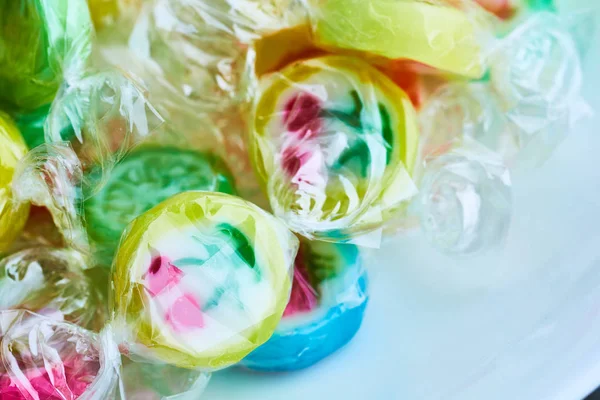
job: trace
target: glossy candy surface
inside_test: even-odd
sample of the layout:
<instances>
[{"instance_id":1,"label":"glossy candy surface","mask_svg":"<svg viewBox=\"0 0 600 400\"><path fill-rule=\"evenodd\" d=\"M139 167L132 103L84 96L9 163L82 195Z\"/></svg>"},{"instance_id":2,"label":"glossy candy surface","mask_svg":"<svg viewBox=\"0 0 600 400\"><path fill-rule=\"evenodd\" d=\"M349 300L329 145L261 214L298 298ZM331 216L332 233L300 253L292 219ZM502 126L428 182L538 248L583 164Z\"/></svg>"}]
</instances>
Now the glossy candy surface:
<instances>
[{"instance_id":1,"label":"glossy candy surface","mask_svg":"<svg viewBox=\"0 0 600 400\"><path fill-rule=\"evenodd\" d=\"M358 59L338 56L326 56L295 63L265 78L262 83L260 94L255 103L250 144L254 165L268 195L274 213L285 221L291 229L309 237L333 241L349 241L360 235L380 229L388 213L400 207L402 201L414 194L414 186L410 176L417 152L418 138L415 113L408 96L382 73Z\"/></svg>"},{"instance_id":2,"label":"glossy candy surface","mask_svg":"<svg viewBox=\"0 0 600 400\"><path fill-rule=\"evenodd\" d=\"M297 249L297 239L276 219L250 203L230 195L206 192L185 192L169 198L133 221L125 231L114 261L112 305L116 323L124 333L129 353L181 367L209 370L222 368L237 362L271 336L286 306L292 283L291 270Z\"/></svg>"},{"instance_id":3,"label":"glossy candy surface","mask_svg":"<svg viewBox=\"0 0 600 400\"><path fill-rule=\"evenodd\" d=\"M190 190L202 190L235 194L233 179L223 160L211 154L165 146L145 146L137 149L128 155L112 169L107 181L99 192L85 201L84 206L87 232L106 258L110 260L119 239L126 226L135 218L173 195ZM106 264L110 267L110 261Z\"/></svg>"},{"instance_id":4,"label":"glossy candy surface","mask_svg":"<svg viewBox=\"0 0 600 400\"><path fill-rule=\"evenodd\" d=\"M283 317L272 337L264 344L241 361L241 365L251 369L265 371L280 371L295 370L308 367L333 353L350 341L360 327L368 299L366 273L363 269L358 248L353 245L310 241L303 241L295 263L294 280L291 297Z\"/></svg>"}]
</instances>

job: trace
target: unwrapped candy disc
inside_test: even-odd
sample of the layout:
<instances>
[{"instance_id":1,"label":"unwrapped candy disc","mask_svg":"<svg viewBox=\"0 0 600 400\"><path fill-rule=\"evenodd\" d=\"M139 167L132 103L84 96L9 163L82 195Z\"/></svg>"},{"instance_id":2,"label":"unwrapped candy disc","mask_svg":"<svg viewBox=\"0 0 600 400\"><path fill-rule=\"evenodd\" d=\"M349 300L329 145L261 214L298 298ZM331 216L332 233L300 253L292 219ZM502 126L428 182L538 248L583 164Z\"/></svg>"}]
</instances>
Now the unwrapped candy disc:
<instances>
[{"instance_id":1,"label":"unwrapped candy disc","mask_svg":"<svg viewBox=\"0 0 600 400\"><path fill-rule=\"evenodd\" d=\"M418 136L415 112L407 95L381 72L354 57L326 56L295 63L268 77L262 82L260 95L255 103L250 144L254 165L266 189L273 211L295 231L312 238L344 242L380 228L390 212L400 207L401 203L414 194L414 186L410 174L414 165L418 144Z\"/></svg>"},{"instance_id":2,"label":"unwrapped candy disc","mask_svg":"<svg viewBox=\"0 0 600 400\"><path fill-rule=\"evenodd\" d=\"M73 250L44 247L38 247L23 250L6 257L0 261L0 309L26 309L56 318L63 319L81 326L100 329L103 323L102 306L99 293L82 271L87 267L83 255Z\"/></svg>"},{"instance_id":3,"label":"unwrapped candy disc","mask_svg":"<svg viewBox=\"0 0 600 400\"><path fill-rule=\"evenodd\" d=\"M113 288L112 301L116 327L123 333L127 349L132 354L186 368L211 370L222 368L237 362L268 339L276 327L287 304L292 282L291 271L298 244L297 239L276 219L249 202L230 195L198 191L178 194L161 203L133 221L123 235L113 266Z\"/></svg>"}]
</instances>

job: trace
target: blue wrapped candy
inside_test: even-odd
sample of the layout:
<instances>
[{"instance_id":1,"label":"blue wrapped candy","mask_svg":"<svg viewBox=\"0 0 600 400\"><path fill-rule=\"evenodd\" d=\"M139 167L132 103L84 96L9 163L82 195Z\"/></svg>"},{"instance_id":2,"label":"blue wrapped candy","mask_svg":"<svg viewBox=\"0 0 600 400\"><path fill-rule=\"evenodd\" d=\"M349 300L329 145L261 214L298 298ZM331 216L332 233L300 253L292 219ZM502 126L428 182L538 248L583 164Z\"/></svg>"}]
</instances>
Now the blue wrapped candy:
<instances>
[{"instance_id":1,"label":"blue wrapped candy","mask_svg":"<svg viewBox=\"0 0 600 400\"><path fill-rule=\"evenodd\" d=\"M350 341L360 328L368 300L367 287L367 277L362 265L358 248L354 245L329 243L316 241L303 241L295 263L293 288L291 296L282 320L271 338L241 361L241 365L252 370L267 371L288 371L306 368L318 362L338 350Z\"/></svg>"}]
</instances>

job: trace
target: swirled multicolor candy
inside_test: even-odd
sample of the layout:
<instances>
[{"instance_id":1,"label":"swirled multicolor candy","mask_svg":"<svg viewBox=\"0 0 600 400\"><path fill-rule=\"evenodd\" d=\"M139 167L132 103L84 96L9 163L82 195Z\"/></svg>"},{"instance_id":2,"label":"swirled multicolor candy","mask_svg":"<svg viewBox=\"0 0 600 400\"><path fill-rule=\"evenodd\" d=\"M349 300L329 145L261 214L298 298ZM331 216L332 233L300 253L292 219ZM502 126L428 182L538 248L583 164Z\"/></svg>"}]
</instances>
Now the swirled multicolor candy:
<instances>
[{"instance_id":1,"label":"swirled multicolor candy","mask_svg":"<svg viewBox=\"0 0 600 400\"><path fill-rule=\"evenodd\" d=\"M167 146L145 146L137 149L126 157L111 170L108 180L99 192L85 201L84 207L87 231L89 236L96 245L101 257L109 260L107 264L109 267L120 236L125 228L132 220L173 195L190 190L203 190L235 194L232 176L223 160L213 154Z\"/></svg>"},{"instance_id":2,"label":"swirled multicolor candy","mask_svg":"<svg viewBox=\"0 0 600 400\"><path fill-rule=\"evenodd\" d=\"M204 369L218 369L236 363L270 337L284 312L292 285L291 270L297 249L297 239L276 219L252 204L231 195L207 192L185 192L169 198L133 221L123 235L113 266L113 283L112 306L116 325L124 333L128 351L133 354L185 368Z\"/></svg>"},{"instance_id":3,"label":"swirled multicolor candy","mask_svg":"<svg viewBox=\"0 0 600 400\"><path fill-rule=\"evenodd\" d=\"M257 173L267 191L272 209L295 231L309 237L331 241L348 241L378 229L387 218L387 214L400 207L401 203L414 193L414 186L410 176L417 152L418 140L415 112L407 95L382 73L358 59L339 56L327 56L295 63L268 77L262 82L260 95L254 105L250 148Z\"/></svg>"},{"instance_id":4,"label":"swirled multicolor candy","mask_svg":"<svg viewBox=\"0 0 600 400\"><path fill-rule=\"evenodd\" d=\"M83 271L87 267L83 255L73 250L42 247L38 247L20 251L4 258L0 262L0 309L25 309L56 318L63 319L81 326L91 328L101 328L103 322L102 307L99 294Z\"/></svg>"},{"instance_id":5,"label":"swirled multicolor candy","mask_svg":"<svg viewBox=\"0 0 600 400\"><path fill-rule=\"evenodd\" d=\"M349 342L360 327L367 302L367 281L366 274L361 264L359 251L356 246L347 244L337 244L314 241L302 243L295 263L294 280L291 297L282 320L271 338L264 344L242 360L241 365L254 370L273 371L295 370L308 367L328 356Z\"/></svg>"},{"instance_id":6,"label":"swirled multicolor candy","mask_svg":"<svg viewBox=\"0 0 600 400\"><path fill-rule=\"evenodd\" d=\"M2 11L0 15L0 63L2 67L0 73L0 108L16 111L33 110L52 101L64 77L69 78L80 74L91 51L92 25L86 1L76 0L3 0L0 4Z\"/></svg>"},{"instance_id":7,"label":"swirled multicolor candy","mask_svg":"<svg viewBox=\"0 0 600 400\"><path fill-rule=\"evenodd\" d=\"M0 252L7 250L10 245L24 226L27 220L29 208L29 204L15 202L11 185L17 164L22 157L27 153L27 148L23 140L17 127L8 115L0 112Z\"/></svg>"},{"instance_id":8,"label":"swirled multicolor candy","mask_svg":"<svg viewBox=\"0 0 600 400\"><path fill-rule=\"evenodd\" d=\"M107 330L99 336L75 325L26 311L0 311L0 399L36 399L53 400L76 399L108 399L114 397L119 378L120 356L117 346Z\"/></svg>"}]
</instances>

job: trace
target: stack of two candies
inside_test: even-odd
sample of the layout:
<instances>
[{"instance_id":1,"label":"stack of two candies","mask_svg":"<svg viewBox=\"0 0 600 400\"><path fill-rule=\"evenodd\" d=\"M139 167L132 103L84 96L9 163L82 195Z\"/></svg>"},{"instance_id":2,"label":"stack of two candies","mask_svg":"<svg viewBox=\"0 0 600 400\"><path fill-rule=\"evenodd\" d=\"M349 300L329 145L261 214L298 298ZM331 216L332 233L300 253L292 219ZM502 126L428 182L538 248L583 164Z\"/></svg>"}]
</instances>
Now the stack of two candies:
<instances>
[{"instance_id":1,"label":"stack of two candies","mask_svg":"<svg viewBox=\"0 0 600 400\"><path fill-rule=\"evenodd\" d=\"M265 371L293 370L310 366L346 344L359 329L368 299L362 247L377 247L383 237L398 230L419 227L442 251L463 253L483 250L500 242L510 221L510 166L539 161L557 144L557 129L565 131L583 112L579 58L582 49L568 20L556 14L552 3L498 4L491 2L396 0L317 0L305 2L287 0L99 2L22 0L1 6L1 52L0 149L0 294L0 394L9 398L164 398L187 395L197 398L208 382L210 372L234 365ZM468 196L479 203L473 215ZM483 6L505 18L490 15Z\"/></svg>"}]
</instances>

